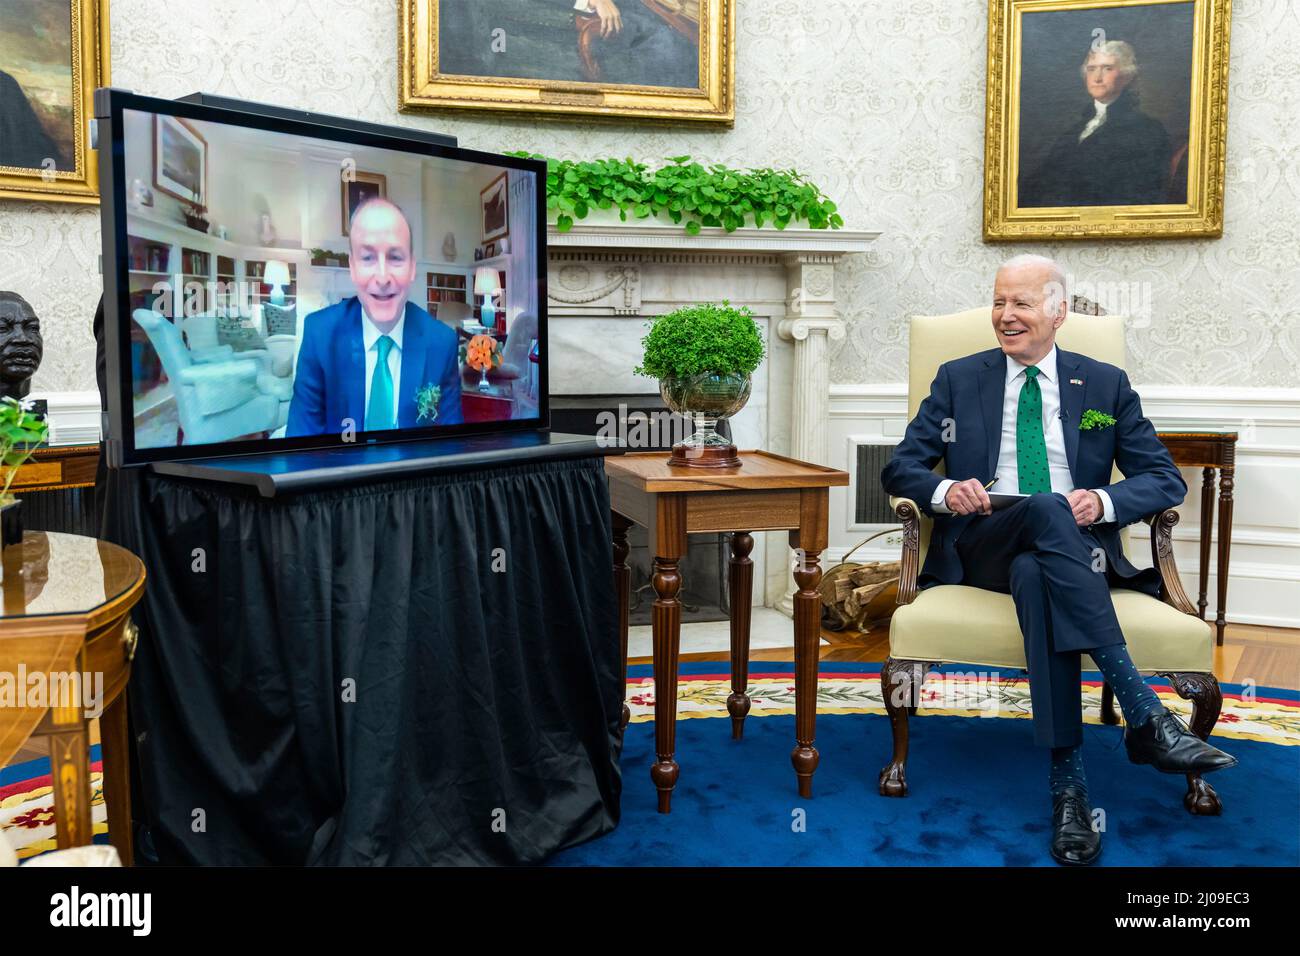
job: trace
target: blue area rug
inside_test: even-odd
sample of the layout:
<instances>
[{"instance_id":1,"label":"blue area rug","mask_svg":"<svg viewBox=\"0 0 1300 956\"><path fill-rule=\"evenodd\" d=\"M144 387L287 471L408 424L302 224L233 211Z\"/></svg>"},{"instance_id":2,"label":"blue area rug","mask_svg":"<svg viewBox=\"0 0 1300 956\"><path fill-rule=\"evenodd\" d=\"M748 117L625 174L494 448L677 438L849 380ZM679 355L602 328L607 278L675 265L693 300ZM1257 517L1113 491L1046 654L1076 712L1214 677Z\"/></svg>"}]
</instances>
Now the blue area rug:
<instances>
[{"instance_id":1,"label":"blue area rug","mask_svg":"<svg viewBox=\"0 0 1300 956\"><path fill-rule=\"evenodd\" d=\"M799 799L789 757L794 741L794 717L782 713L748 718L743 741L732 741L727 719L678 719L676 756L682 768L670 815L659 815L648 769L654 757L654 727L642 714L627 730L622 761L624 780L621 824L612 834L556 855L550 863L563 866L1056 866L1049 855L1050 801L1047 790L1048 752L1033 745L1031 720L937 715L912 718L907 798L891 799L877 795L877 773L892 753L889 724L884 715L819 713L816 743L821 756L812 799ZM1225 806L1222 817L1196 817L1182 807L1185 779L1128 763L1120 727L1085 725L1084 757L1092 804L1106 812L1102 866L1300 866L1300 746L1218 735L1214 743L1240 758L1239 766L1208 776ZM1286 719L1297 708L1294 692L1259 690ZM725 664L682 665L684 689L692 675L717 674ZM823 669L866 676L880 665L823 664ZM769 676L784 681L790 665L764 664ZM628 677L633 695L649 669L635 667ZM1224 684L1225 698L1241 689ZM795 831L801 810L805 831Z\"/></svg>"}]
</instances>

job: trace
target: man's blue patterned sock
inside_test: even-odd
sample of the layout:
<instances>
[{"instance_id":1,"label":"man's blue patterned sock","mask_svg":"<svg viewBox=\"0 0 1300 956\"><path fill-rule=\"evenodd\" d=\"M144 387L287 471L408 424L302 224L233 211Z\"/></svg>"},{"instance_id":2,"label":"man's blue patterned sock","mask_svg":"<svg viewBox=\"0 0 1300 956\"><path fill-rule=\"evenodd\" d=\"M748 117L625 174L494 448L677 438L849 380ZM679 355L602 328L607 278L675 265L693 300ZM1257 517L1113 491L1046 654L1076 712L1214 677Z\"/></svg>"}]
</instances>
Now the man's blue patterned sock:
<instances>
[{"instance_id":1,"label":"man's blue patterned sock","mask_svg":"<svg viewBox=\"0 0 1300 956\"><path fill-rule=\"evenodd\" d=\"M1086 800L1087 794L1087 783L1081 756L1082 745L1052 748L1049 784L1053 799L1067 786L1075 787L1081 790Z\"/></svg>"},{"instance_id":2,"label":"man's blue patterned sock","mask_svg":"<svg viewBox=\"0 0 1300 956\"><path fill-rule=\"evenodd\" d=\"M1163 712L1163 706L1159 698L1151 688L1146 685L1134 665L1125 645L1119 643L1088 651L1112 689L1127 723L1133 727L1143 724L1152 716Z\"/></svg>"}]
</instances>

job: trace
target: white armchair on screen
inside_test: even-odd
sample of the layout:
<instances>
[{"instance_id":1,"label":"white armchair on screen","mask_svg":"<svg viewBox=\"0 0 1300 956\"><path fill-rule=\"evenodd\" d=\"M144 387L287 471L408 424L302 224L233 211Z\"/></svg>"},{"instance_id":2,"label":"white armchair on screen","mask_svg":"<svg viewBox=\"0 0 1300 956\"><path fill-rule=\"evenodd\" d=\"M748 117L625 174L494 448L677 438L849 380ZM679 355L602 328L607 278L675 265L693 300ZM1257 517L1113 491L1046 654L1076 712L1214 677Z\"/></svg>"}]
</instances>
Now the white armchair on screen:
<instances>
[{"instance_id":1,"label":"white armchair on screen","mask_svg":"<svg viewBox=\"0 0 1300 956\"><path fill-rule=\"evenodd\" d=\"M198 362L182 340L181 330L163 316L150 310L137 309L132 316L145 332L159 357L173 389L181 432L177 443L194 444L228 441L242 436L274 431L286 423L293 381L273 374L271 354L265 350L237 353L224 360Z\"/></svg>"}]
</instances>

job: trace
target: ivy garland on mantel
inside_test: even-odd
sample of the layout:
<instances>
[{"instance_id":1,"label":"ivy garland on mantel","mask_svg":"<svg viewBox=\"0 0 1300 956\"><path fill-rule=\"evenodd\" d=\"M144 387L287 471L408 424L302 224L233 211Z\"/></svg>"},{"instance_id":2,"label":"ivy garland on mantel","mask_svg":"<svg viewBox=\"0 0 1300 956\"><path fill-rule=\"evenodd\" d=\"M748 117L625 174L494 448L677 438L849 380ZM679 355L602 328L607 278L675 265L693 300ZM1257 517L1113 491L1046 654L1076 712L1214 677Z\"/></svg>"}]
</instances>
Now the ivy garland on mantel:
<instances>
[{"instance_id":1,"label":"ivy garland on mantel","mask_svg":"<svg viewBox=\"0 0 1300 956\"><path fill-rule=\"evenodd\" d=\"M664 213L691 235L698 235L703 227L720 227L731 233L751 219L757 228L770 222L779 230L796 221L814 229L841 228L844 224L835 204L797 171L768 169L734 170L722 164L701 165L687 156L669 157L669 164L654 170L631 159L563 160L521 151L509 154L547 161L547 210L555 214L557 231L567 232L576 220L585 219L592 210L618 208L620 220L654 218Z\"/></svg>"}]
</instances>

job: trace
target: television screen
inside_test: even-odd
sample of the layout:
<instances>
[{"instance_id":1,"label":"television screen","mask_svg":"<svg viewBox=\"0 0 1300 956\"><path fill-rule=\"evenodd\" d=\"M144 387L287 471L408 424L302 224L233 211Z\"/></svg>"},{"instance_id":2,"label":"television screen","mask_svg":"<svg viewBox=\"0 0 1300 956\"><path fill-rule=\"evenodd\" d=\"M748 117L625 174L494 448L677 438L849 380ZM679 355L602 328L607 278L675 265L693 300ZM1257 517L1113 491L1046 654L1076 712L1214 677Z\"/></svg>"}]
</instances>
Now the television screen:
<instances>
[{"instance_id":1,"label":"television screen","mask_svg":"<svg viewBox=\"0 0 1300 956\"><path fill-rule=\"evenodd\" d=\"M110 438L119 440L122 464L545 426L544 163L403 138L398 127L384 134L113 92L110 113L112 155L106 161L105 246L106 314L109 318Z\"/></svg>"}]
</instances>

